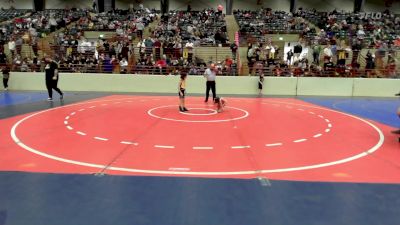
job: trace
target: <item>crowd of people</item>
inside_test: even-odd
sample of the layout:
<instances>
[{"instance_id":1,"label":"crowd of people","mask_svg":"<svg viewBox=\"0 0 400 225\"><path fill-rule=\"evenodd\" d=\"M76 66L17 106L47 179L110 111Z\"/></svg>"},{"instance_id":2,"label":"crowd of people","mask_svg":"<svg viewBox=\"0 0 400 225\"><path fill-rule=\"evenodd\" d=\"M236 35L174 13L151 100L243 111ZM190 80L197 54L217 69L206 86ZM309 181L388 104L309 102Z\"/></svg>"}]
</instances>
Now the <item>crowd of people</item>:
<instances>
[{"instance_id":1,"label":"crowd of people","mask_svg":"<svg viewBox=\"0 0 400 225\"><path fill-rule=\"evenodd\" d=\"M264 8L257 11L243 10L235 10L234 15L238 23L240 29L241 39L242 42L247 42L249 38L256 38L258 42L264 42L265 34L284 33L307 34L315 34L316 31L310 23L302 17L294 15L290 13L282 11L274 11L269 8Z\"/></svg>"},{"instance_id":2,"label":"crowd of people","mask_svg":"<svg viewBox=\"0 0 400 225\"><path fill-rule=\"evenodd\" d=\"M226 24L223 12L213 9L206 9L201 11L172 11L168 14L163 16L163 17L154 31L153 36L160 41L169 44L175 42L179 42L184 45L189 42L196 46L209 45L213 46L218 45L225 45L229 43L226 32Z\"/></svg>"},{"instance_id":3,"label":"crowd of people","mask_svg":"<svg viewBox=\"0 0 400 225\"><path fill-rule=\"evenodd\" d=\"M400 49L400 18L387 11L382 13L349 13L334 11L327 13L323 13L312 10L305 10L300 8L294 14L266 9L262 9L258 11L236 11L235 16L240 26L242 36L246 42L250 46L247 51L247 58L250 74L258 71L267 70L269 74L279 75L284 74L289 75L322 76L388 77L397 78L396 68L397 60L397 53ZM297 33L300 37L299 42L300 48L307 49L305 53L301 51L296 53L296 48L287 52L279 54L279 47L270 43L267 33ZM362 49L371 49L368 52Z\"/></svg>"},{"instance_id":4,"label":"crowd of people","mask_svg":"<svg viewBox=\"0 0 400 225\"><path fill-rule=\"evenodd\" d=\"M43 59L38 58L38 40L53 31L64 28L54 36L54 59L59 63L61 71L67 72L178 74L186 73L201 74L208 63L196 56L194 48L204 46L219 46L230 47L232 54L226 56L225 60L211 62L216 65L220 74L229 75L236 75L240 73L236 57L239 46L228 41L224 16L220 9L205 9L201 11L172 11L167 14L158 16L157 11L148 9L142 6L138 9L116 10L99 14L87 9L49 10L33 13L15 19L1 25L0 34L1 45L0 50L0 64L12 63L11 70L26 71L43 71ZM263 72L268 75L323 76L397 77L396 70L396 50L400 48L400 18L388 12L377 14L358 14L333 11L329 13L300 9L294 13L261 9L257 11L237 10L233 12L240 27L241 36L247 38L253 35L255 39L247 40L247 63L250 75ZM301 52L287 51L277 44L272 42L268 34L282 32L300 34L299 44L303 49L307 49L312 58ZM112 38L102 37L95 39L87 39L84 35L86 31L112 31L116 33ZM33 51L32 57L21 57L22 43L29 43ZM144 28L154 21L158 25L151 29L149 37L143 37ZM8 48L10 56L5 55L4 48ZM366 47L372 48L370 52L362 51ZM370 44L364 40L373 40Z\"/></svg>"}]
</instances>

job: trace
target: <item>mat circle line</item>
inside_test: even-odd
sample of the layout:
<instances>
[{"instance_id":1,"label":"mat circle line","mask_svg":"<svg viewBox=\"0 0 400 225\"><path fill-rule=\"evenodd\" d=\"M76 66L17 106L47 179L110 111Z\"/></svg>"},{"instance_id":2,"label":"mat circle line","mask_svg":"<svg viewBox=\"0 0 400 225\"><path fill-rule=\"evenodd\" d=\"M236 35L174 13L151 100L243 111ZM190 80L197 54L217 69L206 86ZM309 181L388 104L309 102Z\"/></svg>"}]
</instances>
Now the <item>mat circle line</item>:
<instances>
[{"instance_id":1,"label":"mat circle line","mask_svg":"<svg viewBox=\"0 0 400 225\"><path fill-rule=\"evenodd\" d=\"M306 107L314 108L337 113L362 121L372 127L379 135L379 140L374 146L367 150L358 154L349 157L334 161L325 163L315 164L304 166L284 168L263 170L231 171L224 172L218 171L211 171L207 172L203 171L198 172L192 171L180 171L158 170L151 170L127 168L113 166L107 167L106 165L84 162L60 157L39 151L25 144L17 137L16 132L18 126L28 119L43 113L56 110L63 108L79 105L91 103L91 102L73 104L45 110L34 113L23 118L16 122L11 129L10 134L15 143L25 150L38 155L54 160L66 163L83 166L102 169L106 168L109 170L134 173L156 174L175 175L186 175L209 176L219 176L223 175L227 176L232 175L248 175L264 173L274 173L298 171L321 168L345 163L364 157L378 150L382 145L384 141L384 136L382 131L372 123L356 116L334 110L313 106L304 105L300 104L271 101L277 103L289 104ZM114 101L122 99L116 99L112 100L108 100L92 101L95 102ZM126 99L133 99L131 98L123 98Z\"/></svg>"}]
</instances>

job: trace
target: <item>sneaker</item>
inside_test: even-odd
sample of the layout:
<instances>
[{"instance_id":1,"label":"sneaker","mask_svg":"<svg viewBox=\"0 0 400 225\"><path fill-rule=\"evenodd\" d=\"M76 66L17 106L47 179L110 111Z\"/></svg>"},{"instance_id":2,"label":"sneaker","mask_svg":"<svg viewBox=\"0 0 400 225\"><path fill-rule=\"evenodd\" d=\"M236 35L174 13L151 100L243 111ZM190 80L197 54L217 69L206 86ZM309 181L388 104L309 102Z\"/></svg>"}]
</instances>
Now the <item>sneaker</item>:
<instances>
[{"instance_id":1,"label":"sneaker","mask_svg":"<svg viewBox=\"0 0 400 225\"><path fill-rule=\"evenodd\" d=\"M53 99L52 98L48 98L47 101L53 101Z\"/></svg>"},{"instance_id":2,"label":"sneaker","mask_svg":"<svg viewBox=\"0 0 400 225\"><path fill-rule=\"evenodd\" d=\"M179 110L180 112L184 112L184 109L183 108L179 106Z\"/></svg>"},{"instance_id":3,"label":"sneaker","mask_svg":"<svg viewBox=\"0 0 400 225\"><path fill-rule=\"evenodd\" d=\"M189 111L187 108L183 107L183 111Z\"/></svg>"},{"instance_id":4,"label":"sneaker","mask_svg":"<svg viewBox=\"0 0 400 225\"><path fill-rule=\"evenodd\" d=\"M207 100L206 98L204 102L207 103L208 102L208 98Z\"/></svg>"},{"instance_id":5,"label":"sneaker","mask_svg":"<svg viewBox=\"0 0 400 225\"><path fill-rule=\"evenodd\" d=\"M391 133L396 134L400 134L400 129L398 130L391 131Z\"/></svg>"},{"instance_id":6,"label":"sneaker","mask_svg":"<svg viewBox=\"0 0 400 225\"><path fill-rule=\"evenodd\" d=\"M6 91L8 91L8 88L3 89Z\"/></svg>"}]
</instances>

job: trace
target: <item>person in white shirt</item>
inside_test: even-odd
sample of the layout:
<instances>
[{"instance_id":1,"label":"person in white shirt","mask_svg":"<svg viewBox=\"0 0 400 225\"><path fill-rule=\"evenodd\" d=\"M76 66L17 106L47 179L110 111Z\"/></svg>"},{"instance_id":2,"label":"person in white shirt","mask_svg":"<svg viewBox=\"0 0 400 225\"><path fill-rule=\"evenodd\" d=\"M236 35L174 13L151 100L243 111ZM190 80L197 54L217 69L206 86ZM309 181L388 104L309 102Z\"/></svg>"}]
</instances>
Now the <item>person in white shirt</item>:
<instances>
[{"instance_id":1,"label":"person in white shirt","mask_svg":"<svg viewBox=\"0 0 400 225\"><path fill-rule=\"evenodd\" d=\"M124 58L118 63L120 64L121 72L122 73L126 73L128 65L128 62L126 58Z\"/></svg>"},{"instance_id":2,"label":"person in white shirt","mask_svg":"<svg viewBox=\"0 0 400 225\"><path fill-rule=\"evenodd\" d=\"M144 24L140 21L136 23L137 33L137 35L141 40L143 37Z\"/></svg>"},{"instance_id":3,"label":"person in white shirt","mask_svg":"<svg viewBox=\"0 0 400 225\"><path fill-rule=\"evenodd\" d=\"M15 43L14 39L12 39L8 42L8 46L10 53L11 51L12 56L14 57L16 47L16 43Z\"/></svg>"},{"instance_id":4,"label":"person in white shirt","mask_svg":"<svg viewBox=\"0 0 400 225\"><path fill-rule=\"evenodd\" d=\"M330 47L329 43L323 50L324 57L324 61L328 60L329 61L331 59L332 55L331 45Z\"/></svg>"},{"instance_id":5,"label":"person in white shirt","mask_svg":"<svg viewBox=\"0 0 400 225\"><path fill-rule=\"evenodd\" d=\"M209 95L209 91L211 90L213 95L213 101L216 97L216 81L215 83L216 77L216 69L215 64L211 64L210 67L211 68L207 68L204 73L204 77L207 79L206 86L206 95L205 102L208 102Z\"/></svg>"}]
</instances>

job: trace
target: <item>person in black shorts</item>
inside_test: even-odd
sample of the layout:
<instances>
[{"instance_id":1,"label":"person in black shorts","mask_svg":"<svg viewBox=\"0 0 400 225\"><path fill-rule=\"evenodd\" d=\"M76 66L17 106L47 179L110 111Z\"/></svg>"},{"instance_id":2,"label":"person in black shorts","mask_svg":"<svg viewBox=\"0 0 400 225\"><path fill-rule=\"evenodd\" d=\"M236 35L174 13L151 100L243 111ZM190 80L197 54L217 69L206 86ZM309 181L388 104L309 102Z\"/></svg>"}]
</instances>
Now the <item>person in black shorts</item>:
<instances>
[{"instance_id":1,"label":"person in black shorts","mask_svg":"<svg viewBox=\"0 0 400 225\"><path fill-rule=\"evenodd\" d=\"M180 112L184 112L189 110L185 107L185 94L186 82L187 74L182 74L180 78L179 86L178 87L179 103L179 108Z\"/></svg>"},{"instance_id":2,"label":"person in black shorts","mask_svg":"<svg viewBox=\"0 0 400 225\"><path fill-rule=\"evenodd\" d=\"M259 91L259 96L262 96L263 85L264 81L264 74L261 72L259 75L258 87Z\"/></svg>"},{"instance_id":3,"label":"person in black shorts","mask_svg":"<svg viewBox=\"0 0 400 225\"><path fill-rule=\"evenodd\" d=\"M10 73L10 69L6 64L2 70L3 78L3 82L4 90L7 91L8 89L8 82Z\"/></svg>"},{"instance_id":4,"label":"person in black shorts","mask_svg":"<svg viewBox=\"0 0 400 225\"><path fill-rule=\"evenodd\" d=\"M52 89L56 90L60 95L60 99L63 99L63 94L61 90L57 87L59 78L58 69L58 65L55 61L48 57L46 57L45 60L46 64L45 69L45 73L46 87L48 91L48 101L52 101Z\"/></svg>"}]
</instances>

